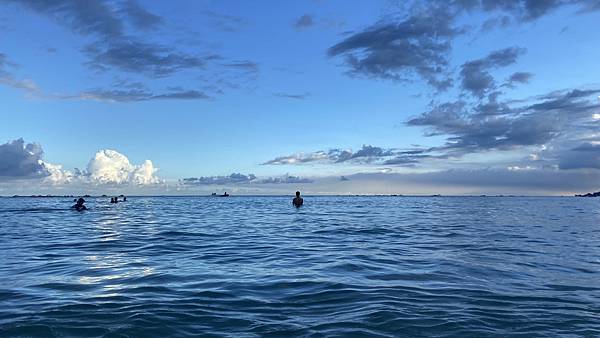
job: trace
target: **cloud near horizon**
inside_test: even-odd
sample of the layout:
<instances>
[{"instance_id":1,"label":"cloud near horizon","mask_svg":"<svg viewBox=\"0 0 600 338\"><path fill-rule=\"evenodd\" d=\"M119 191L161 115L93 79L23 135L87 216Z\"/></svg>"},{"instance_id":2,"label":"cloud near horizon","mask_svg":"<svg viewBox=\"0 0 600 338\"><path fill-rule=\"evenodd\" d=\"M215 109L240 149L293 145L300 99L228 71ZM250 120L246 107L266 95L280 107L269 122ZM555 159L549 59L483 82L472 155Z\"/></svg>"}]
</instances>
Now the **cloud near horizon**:
<instances>
[{"instance_id":1,"label":"cloud near horizon","mask_svg":"<svg viewBox=\"0 0 600 338\"><path fill-rule=\"evenodd\" d=\"M277 177L273 177L259 178L253 174L232 173L231 175L225 176L207 176L184 178L178 181L179 183L185 186L221 185L232 185L255 184L298 184L313 183L313 180L306 178L302 178L298 176L293 176L288 174Z\"/></svg>"},{"instance_id":2,"label":"cloud near horizon","mask_svg":"<svg viewBox=\"0 0 600 338\"><path fill-rule=\"evenodd\" d=\"M318 151L310 153L300 153L278 157L274 159L262 163L262 165L298 165L314 163L335 164L364 164L389 165L412 166L422 160L439 157L433 154L426 154L427 149L414 148L412 149L389 149L368 145L363 145L360 149L355 152L351 149L342 149L336 148L325 151Z\"/></svg>"},{"instance_id":3,"label":"cloud near horizon","mask_svg":"<svg viewBox=\"0 0 600 338\"><path fill-rule=\"evenodd\" d=\"M398 149L365 145L355 152L338 148L320 151L280 156L262 163L264 165L301 165L315 163L338 165L383 165L411 167L419 167L430 170L427 165L436 160L453 159L457 168L461 168L461 160L468 155L498 152L517 154L528 151L517 163L511 162L495 164L506 169L510 166L567 169L600 169L600 135L597 131L600 127L600 102L598 96L600 89L591 88L555 91L523 100L502 101L498 99L500 92L490 93L482 101L477 94L473 96L474 100L469 101L465 99L435 104L430 109L407 120L405 125L425 128L425 136L446 137L446 142L442 145L426 148ZM483 166L490 166L485 163L479 163Z\"/></svg>"},{"instance_id":4,"label":"cloud near horizon","mask_svg":"<svg viewBox=\"0 0 600 338\"><path fill-rule=\"evenodd\" d=\"M30 180L39 179L44 183L55 185L68 185L72 184L81 185L153 185L163 182L156 175L157 169L149 159L138 165L132 164L126 156L114 150L107 149L98 151L89 162L86 169L82 171L77 168L73 171L63 169L61 165L46 162L43 158L44 153L41 145L36 143L26 143L22 138L0 145L0 183L23 180L24 179Z\"/></svg>"}]
</instances>

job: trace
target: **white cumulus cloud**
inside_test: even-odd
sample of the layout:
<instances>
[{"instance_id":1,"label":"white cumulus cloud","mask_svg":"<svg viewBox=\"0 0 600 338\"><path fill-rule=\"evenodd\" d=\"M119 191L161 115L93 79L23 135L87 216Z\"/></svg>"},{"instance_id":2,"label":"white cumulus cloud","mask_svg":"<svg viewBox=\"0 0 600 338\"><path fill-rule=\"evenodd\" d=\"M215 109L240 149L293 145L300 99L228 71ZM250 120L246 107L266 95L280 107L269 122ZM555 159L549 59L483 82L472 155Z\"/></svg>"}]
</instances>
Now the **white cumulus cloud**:
<instances>
[{"instance_id":1,"label":"white cumulus cloud","mask_svg":"<svg viewBox=\"0 0 600 338\"><path fill-rule=\"evenodd\" d=\"M88 164L87 169L87 175L93 183L108 184L125 184L129 183L142 185L160 183L159 179L155 174L158 169L154 167L153 163L149 160L144 161L141 165L137 165L131 164L128 158L124 155L114 150L107 149L98 151Z\"/></svg>"}]
</instances>

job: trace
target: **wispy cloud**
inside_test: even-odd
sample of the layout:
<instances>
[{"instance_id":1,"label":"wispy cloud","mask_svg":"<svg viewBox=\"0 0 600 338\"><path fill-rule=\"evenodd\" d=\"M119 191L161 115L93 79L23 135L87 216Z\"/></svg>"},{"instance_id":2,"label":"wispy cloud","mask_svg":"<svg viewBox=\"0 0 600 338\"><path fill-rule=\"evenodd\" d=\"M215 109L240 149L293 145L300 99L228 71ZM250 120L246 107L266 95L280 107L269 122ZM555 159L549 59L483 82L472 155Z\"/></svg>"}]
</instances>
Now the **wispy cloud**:
<instances>
[{"instance_id":1,"label":"wispy cloud","mask_svg":"<svg viewBox=\"0 0 600 338\"><path fill-rule=\"evenodd\" d=\"M445 1L413 2L402 15L381 20L371 26L349 34L339 42L328 49L328 56L333 57L341 57L350 75L378 79L392 80L402 82L411 82L418 76L437 90L445 90L452 86L452 82L449 56L452 50L452 44L457 37L472 32L472 28L458 25L459 18L466 13L478 12L489 16L481 29L489 30L495 27L506 27L512 22L526 23L534 21L560 8L569 6L578 8L580 13L600 10L600 6L584 0L573 0L531 1L527 0L501 1L473 0L475 1ZM480 60L477 64L464 65L466 73L462 76L468 81L462 83L468 90L476 90L480 87L490 83L484 68L492 68L503 65L501 60L491 60L495 55L490 55L488 60ZM505 61L512 60L508 54L518 50L505 50Z\"/></svg>"},{"instance_id":2,"label":"wispy cloud","mask_svg":"<svg viewBox=\"0 0 600 338\"><path fill-rule=\"evenodd\" d=\"M279 92L273 94L277 97L290 99L301 100L307 99L310 95L310 93L303 93L299 94L289 93Z\"/></svg>"},{"instance_id":3,"label":"wispy cloud","mask_svg":"<svg viewBox=\"0 0 600 338\"><path fill-rule=\"evenodd\" d=\"M27 79L20 79L15 76L9 69L10 66L14 67L17 65L10 61L5 53L0 53L0 84L8 86L17 89L21 90L30 95L37 95L41 92L38 86L33 80Z\"/></svg>"},{"instance_id":4,"label":"wispy cloud","mask_svg":"<svg viewBox=\"0 0 600 338\"><path fill-rule=\"evenodd\" d=\"M313 26L315 23L312 15L306 14L305 14L301 16L294 22L294 27L297 29L304 29Z\"/></svg>"},{"instance_id":5,"label":"wispy cloud","mask_svg":"<svg viewBox=\"0 0 600 338\"><path fill-rule=\"evenodd\" d=\"M180 183L184 185L198 186L209 185L229 185L252 184L299 184L312 183L313 180L287 174L279 177L268 177L260 178L253 174L233 173L227 176L207 176L184 178L180 180Z\"/></svg>"},{"instance_id":6,"label":"wispy cloud","mask_svg":"<svg viewBox=\"0 0 600 338\"><path fill-rule=\"evenodd\" d=\"M363 145L362 148L355 152L350 149L330 149L326 151L318 151L310 153L301 153L283 156L264 162L263 165L298 165L314 163L319 163L340 164L344 163L359 164L382 164L404 166L412 166L417 163L426 158L436 158L431 154L424 154L428 150L420 149L407 150L393 149L386 149L379 147L368 145Z\"/></svg>"},{"instance_id":7,"label":"wispy cloud","mask_svg":"<svg viewBox=\"0 0 600 338\"><path fill-rule=\"evenodd\" d=\"M145 30L153 30L157 28L163 23L163 18L148 11L144 8L140 6L136 0L125 0L123 7L124 12L128 15L132 23L140 29Z\"/></svg>"},{"instance_id":8,"label":"wispy cloud","mask_svg":"<svg viewBox=\"0 0 600 338\"><path fill-rule=\"evenodd\" d=\"M526 49L514 47L510 47L492 52L483 58L466 62L461 67L460 75L462 88L475 96L480 98L497 88L493 76L488 72L492 69L507 66L513 64L517 61L518 56L524 53ZM516 79L523 79L522 73Z\"/></svg>"},{"instance_id":9,"label":"wispy cloud","mask_svg":"<svg viewBox=\"0 0 600 338\"><path fill-rule=\"evenodd\" d=\"M220 30L228 32L237 32L245 27L249 24L247 20L239 16L221 13L210 10L206 10L203 14L211 20L212 26Z\"/></svg>"}]
</instances>

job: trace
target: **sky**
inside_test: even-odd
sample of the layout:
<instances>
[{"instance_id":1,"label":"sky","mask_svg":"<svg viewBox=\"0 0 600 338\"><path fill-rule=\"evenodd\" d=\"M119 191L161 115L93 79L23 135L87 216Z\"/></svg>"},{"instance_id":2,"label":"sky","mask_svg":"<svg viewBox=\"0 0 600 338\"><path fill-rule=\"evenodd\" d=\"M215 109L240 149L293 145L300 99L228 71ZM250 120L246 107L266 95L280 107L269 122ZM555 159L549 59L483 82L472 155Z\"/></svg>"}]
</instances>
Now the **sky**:
<instances>
[{"instance_id":1,"label":"sky","mask_svg":"<svg viewBox=\"0 0 600 338\"><path fill-rule=\"evenodd\" d=\"M293 194L297 189L306 194L498 194L561 195L600 190L600 35L600 1L558 0L345 1L341 0L272 1L0 0L0 195L27 194L206 194L226 191L236 194Z\"/></svg>"}]
</instances>

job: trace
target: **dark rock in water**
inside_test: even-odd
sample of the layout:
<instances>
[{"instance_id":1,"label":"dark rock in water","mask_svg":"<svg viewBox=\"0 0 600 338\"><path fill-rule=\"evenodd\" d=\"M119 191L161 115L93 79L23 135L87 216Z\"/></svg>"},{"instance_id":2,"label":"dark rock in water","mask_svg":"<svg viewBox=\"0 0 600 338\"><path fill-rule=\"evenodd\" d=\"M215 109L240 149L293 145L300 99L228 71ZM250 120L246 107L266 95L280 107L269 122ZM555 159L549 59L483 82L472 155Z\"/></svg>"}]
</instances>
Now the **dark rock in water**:
<instances>
[{"instance_id":1,"label":"dark rock in water","mask_svg":"<svg viewBox=\"0 0 600 338\"><path fill-rule=\"evenodd\" d=\"M600 191L598 192L589 193L583 194L576 194L575 197L600 197Z\"/></svg>"}]
</instances>

